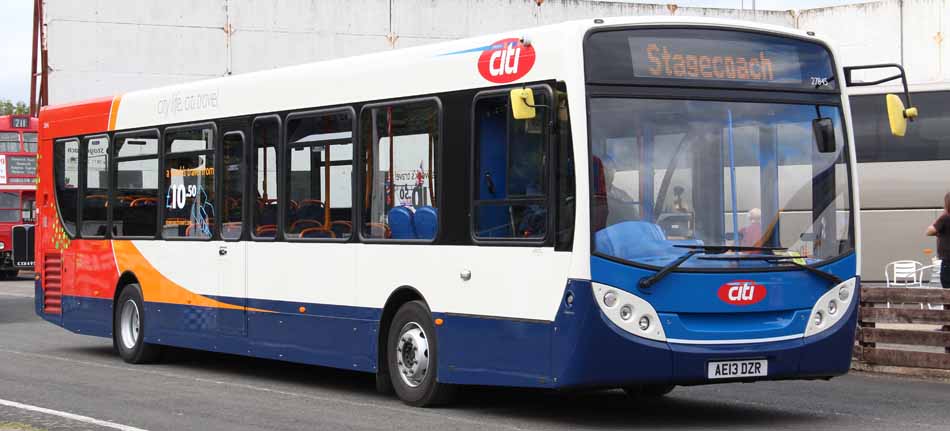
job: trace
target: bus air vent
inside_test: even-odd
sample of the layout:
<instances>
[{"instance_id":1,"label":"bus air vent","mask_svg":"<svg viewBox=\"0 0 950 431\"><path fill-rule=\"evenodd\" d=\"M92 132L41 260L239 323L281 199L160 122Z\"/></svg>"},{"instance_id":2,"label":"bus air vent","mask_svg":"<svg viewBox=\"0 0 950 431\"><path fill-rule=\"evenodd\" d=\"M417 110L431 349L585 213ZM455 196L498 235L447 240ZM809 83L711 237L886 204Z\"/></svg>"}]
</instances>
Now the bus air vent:
<instances>
[{"instance_id":1,"label":"bus air vent","mask_svg":"<svg viewBox=\"0 0 950 431\"><path fill-rule=\"evenodd\" d=\"M62 294L62 258L60 253L46 253L44 257L43 266L43 270L44 277L43 282L44 306L43 313L50 314L61 314Z\"/></svg>"}]
</instances>

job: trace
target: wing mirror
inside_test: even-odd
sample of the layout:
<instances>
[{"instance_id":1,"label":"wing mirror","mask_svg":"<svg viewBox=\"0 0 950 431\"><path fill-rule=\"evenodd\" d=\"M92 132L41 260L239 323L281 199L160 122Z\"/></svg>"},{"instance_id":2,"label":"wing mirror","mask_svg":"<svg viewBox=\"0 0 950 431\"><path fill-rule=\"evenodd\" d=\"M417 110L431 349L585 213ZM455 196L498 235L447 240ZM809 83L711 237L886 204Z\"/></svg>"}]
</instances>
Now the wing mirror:
<instances>
[{"instance_id":1,"label":"wing mirror","mask_svg":"<svg viewBox=\"0 0 950 431\"><path fill-rule=\"evenodd\" d=\"M817 150L821 153L832 153L836 151L836 145L834 129L834 125L832 119L827 117L823 117L812 120L813 131L816 141Z\"/></svg>"},{"instance_id":2,"label":"wing mirror","mask_svg":"<svg viewBox=\"0 0 950 431\"><path fill-rule=\"evenodd\" d=\"M523 120L534 119L537 115L533 90L528 88L512 89L510 95L510 102L514 119L519 120Z\"/></svg>"},{"instance_id":3,"label":"wing mirror","mask_svg":"<svg viewBox=\"0 0 950 431\"><path fill-rule=\"evenodd\" d=\"M905 108L905 107L900 97L894 94L886 94L886 103L887 111L891 133L895 136L903 137L906 133L907 123L908 119L912 121L918 116L918 111L916 107Z\"/></svg>"}]
</instances>

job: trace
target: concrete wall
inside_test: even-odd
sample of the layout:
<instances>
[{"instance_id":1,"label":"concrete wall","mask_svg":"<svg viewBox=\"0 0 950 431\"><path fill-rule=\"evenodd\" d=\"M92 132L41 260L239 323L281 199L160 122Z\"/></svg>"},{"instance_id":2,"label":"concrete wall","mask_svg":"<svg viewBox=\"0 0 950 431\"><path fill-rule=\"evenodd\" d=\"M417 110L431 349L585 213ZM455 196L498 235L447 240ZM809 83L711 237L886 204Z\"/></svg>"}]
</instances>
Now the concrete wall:
<instances>
[{"instance_id":1,"label":"concrete wall","mask_svg":"<svg viewBox=\"0 0 950 431\"><path fill-rule=\"evenodd\" d=\"M737 18L811 30L833 37L841 49L843 64L904 61L913 82L950 81L950 44L942 41L950 32L950 0L905 0L893 0L801 11L746 11L585 0L547 0L539 11L533 0L83 0L46 0L50 67L50 102L61 103L168 84L378 51L574 19L626 15L680 15Z\"/></svg>"},{"instance_id":2,"label":"concrete wall","mask_svg":"<svg viewBox=\"0 0 950 431\"><path fill-rule=\"evenodd\" d=\"M417 45L574 19L631 15L682 15L745 19L794 27L794 14L777 11L744 12L731 9L680 8L664 5L649 5L587 0L547 0L539 11L532 0L110 0L45 0L50 64L50 102L56 104L174 83Z\"/></svg>"}]
</instances>

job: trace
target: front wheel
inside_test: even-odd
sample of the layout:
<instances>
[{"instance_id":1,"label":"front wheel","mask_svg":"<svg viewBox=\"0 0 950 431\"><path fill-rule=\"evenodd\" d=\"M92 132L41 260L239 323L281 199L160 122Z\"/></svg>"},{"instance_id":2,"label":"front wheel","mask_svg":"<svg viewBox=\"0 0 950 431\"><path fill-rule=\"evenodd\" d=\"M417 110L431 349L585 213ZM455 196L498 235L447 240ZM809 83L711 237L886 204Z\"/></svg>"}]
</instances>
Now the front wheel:
<instances>
[{"instance_id":1,"label":"front wheel","mask_svg":"<svg viewBox=\"0 0 950 431\"><path fill-rule=\"evenodd\" d=\"M114 312L113 343L122 359L126 362L136 364L152 362L156 360L160 354L160 346L144 342L145 315L141 289L138 284L130 284L123 289L115 305Z\"/></svg>"},{"instance_id":2,"label":"front wheel","mask_svg":"<svg viewBox=\"0 0 950 431\"><path fill-rule=\"evenodd\" d=\"M405 304L398 310L390 326L387 347L387 359L392 386L399 398L407 404L420 407L431 406L447 402L455 390L452 386L438 382L437 375L438 346L435 334L435 330L428 307L422 301L413 301Z\"/></svg>"},{"instance_id":3,"label":"front wheel","mask_svg":"<svg viewBox=\"0 0 950 431\"><path fill-rule=\"evenodd\" d=\"M664 384L648 384L646 385L641 385L626 387L623 388L624 392L629 396L633 398L657 398L662 397L672 392L675 387L674 385Z\"/></svg>"}]
</instances>

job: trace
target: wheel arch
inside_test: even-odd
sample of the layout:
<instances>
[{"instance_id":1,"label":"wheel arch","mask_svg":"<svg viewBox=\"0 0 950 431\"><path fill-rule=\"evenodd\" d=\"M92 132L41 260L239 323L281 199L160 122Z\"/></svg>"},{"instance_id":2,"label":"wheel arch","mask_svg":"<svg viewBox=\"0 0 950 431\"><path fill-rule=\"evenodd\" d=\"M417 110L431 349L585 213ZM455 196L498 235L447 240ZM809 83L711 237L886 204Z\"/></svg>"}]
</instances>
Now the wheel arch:
<instances>
[{"instance_id":1,"label":"wheel arch","mask_svg":"<svg viewBox=\"0 0 950 431\"><path fill-rule=\"evenodd\" d=\"M377 374L388 378L389 371L386 356L387 352L386 345L389 335L390 325L400 307L406 303L413 301L422 301L428 309L428 303L420 292L412 286L404 285L394 290L390 295L383 308L380 319L376 346Z\"/></svg>"}]
</instances>

